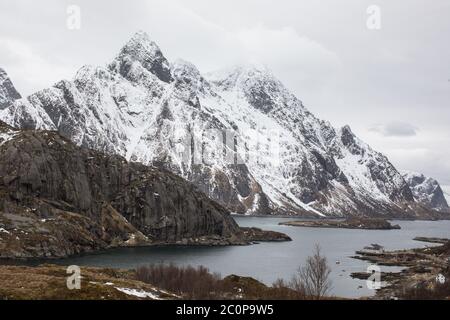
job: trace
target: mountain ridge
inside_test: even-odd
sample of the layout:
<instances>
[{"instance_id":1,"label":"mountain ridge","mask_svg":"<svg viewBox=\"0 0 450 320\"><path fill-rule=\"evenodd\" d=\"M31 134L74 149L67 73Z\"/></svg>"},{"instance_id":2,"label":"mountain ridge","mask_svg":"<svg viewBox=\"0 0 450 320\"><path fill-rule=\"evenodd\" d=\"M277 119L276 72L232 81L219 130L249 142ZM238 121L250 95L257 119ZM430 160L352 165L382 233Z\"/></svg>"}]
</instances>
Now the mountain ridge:
<instances>
[{"instance_id":1,"label":"mountain ridge","mask_svg":"<svg viewBox=\"0 0 450 320\"><path fill-rule=\"evenodd\" d=\"M424 204L429 208L435 210L444 212L450 209L446 198L445 197L444 192L439 184L434 178L428 177L423 174L417 172L407 171L402 171L403 176L409 185L412 191L415 198L418 201Z\"/></svg>"},{"instance_id":2,"label":"mountain ridge","mask_svg":"<svg viewBox=\"0 0 450 320\"><path fill-rule=\"evenodd\" d=\"M120 154L131 160L163 167L194 183L200 190L232 211L244 214L292 214L310 217L361 215L409 218L431 216L438 214L416 200L404 178L385 156L373 149L354 135L349 126L336 129L327 122L316 118L268 69L242 66L202 75L192 63L180 60L170 63L156 44L144 32L137 32L124 46L114 60L104 67L85 66L79 70L72 81L61 80L53 87L38 92L15 102L0 112L0 118L14 126L23 128L56 130L77 144L105 152ZM208 159L203 154L197 162L196 149L191 145L198 139L202 148L213 153L220 149L228 156ZM229 134L233 141L229 144L213 133L214 130ZM272 148L277 141L279 148ZM229 162L229 158L240 161Z\"/></svg>"},{"instance_id":3,"label":"mountain ridge","mask_svg":"<svg viewBox=\"0 0 450 320\"><path fill-rule=\"evenodd\" d=\"M21 96L12 83L5 70L1 68L0 69L0 110L5 108L9 106L10 104L16 100L21 98Z\"/></svg>"}]
</instances>

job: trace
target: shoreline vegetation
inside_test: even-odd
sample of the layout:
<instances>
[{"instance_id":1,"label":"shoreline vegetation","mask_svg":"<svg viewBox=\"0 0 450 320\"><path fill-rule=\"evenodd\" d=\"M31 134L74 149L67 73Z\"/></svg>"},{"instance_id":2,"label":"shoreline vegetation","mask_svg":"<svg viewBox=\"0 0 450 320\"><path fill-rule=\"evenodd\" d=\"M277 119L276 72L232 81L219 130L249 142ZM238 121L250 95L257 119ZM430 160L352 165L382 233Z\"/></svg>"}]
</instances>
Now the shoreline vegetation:
<instances>
[{"instance_id":1,"label":"shoreline vegetation","mask_svg":"<svg viewBox=\"0 0 450 320\"><path fill-rule=\"evenodd\" d=\"M354 258L370 262L379 266L390 266L405 267L399 272L395 272L381 273L381 279L388 284L381 287L371 299L411 299L415 300L432 299L439 299L446 300L450 299L450 239L421 237L417 237L413 240L430 243L434 245L423 248L418 248L402 250L386 251L380 246L373 245L357 252ZM371 274L363 272L358 272L350 274L353 278L365 280L369 278Z\"/></svg>"},{"instance_id":2,"label":"shoreline vegetation","mask_svg":"<svg viewBox=\"0 0 450 320\"><path fill-rule=\"evenodd\" d=\"M313 299L315 297L306 297L304 292L299 292L290 287L290 283L281 280L271 286L266 285L254 278L235 275L229 275L222 279L220 275L210 273L206 267L179 267L172 265L156 265L141 267L136 270L128 270L105 268L81 267L81 289L68 290L66 283L67 279L66 266L44 264L37 267L4 265L0 265L0 280L3 284L0 288L0 300L124 300L163 300L190 299L194 300L221 299L237 300L242 299L292 299L296 300ZM156 286L148 282L156 280ZM159 272L162 277L155 277Z\"/></svg>"},{"instance_id":3,"label":"shoreline vegetation","mask_svg":"<svg viewBox=\"0 0 450 320\"><path fill-rule=\"evenodd\" d=\"M210 272L206 267L178 266L171 264L156 264L138 267L134 270L128 270L108 268L80 267L78 276L79 286L75 288L69 289L69 284L73 282L75 278L69 274L66 266L43 264L35 267L11 265L0 265L0 300L20 300L24 299L41 300L65 299L76 300L156 300L179 299L205 300L210 299L221 299L235 300L248 299L252 300L261 299L317 300L324 299L338 299L327 295L332 284L329 275L331 271L326 258L321 253L320 247L316 246L312 256L307 258L305 263L289 281L279 279L270 286L266 285L255 279L236 275L230 275L222 278L220 274Z\"/></svg>"},{"instance_id":4,"label":"shoreline vegetation","mask_svg":"<svg viewBox=\"0 0 450 320\"><path fill-rule=\"evenodd\" d=\"M231 274L223 278L219 274L210 272L206 267L179 266L172 264L157 264L142 266L134 270L110 268L80 267L81 290L71 290L67 289L67 266L44 263L36 266L0 265L0 299L36 299L40 300L55 299L95 300L142 299L156 300L163 299L229 299L233 300L246 299L277 299L302 300L325 299L345 299L328 295L331 284L329 276L331 270L326 258L321 253L320 247L316 246L315 251L289 280L278 279L271 285L267 285L253 278ZM417 237L413 239L433 245L421 248L387 251L380 245L373 244L358 251L352 258L366 261L381 266L396 266L405 268L398 272L381 272L382 287L376 291L374 296L358 298L376 300L443 299L450 299L450 281L439 282L438 276L450 280L450 240L445 238L427 237ZM350 275L353 279L368 280L372 273L355 272ZM318 286L315 276L321 280Z\"/></svg>"},{"instance_id":5,"label":"shoreline vegetation","mask_svg":"<svg viewBox=\"0 0 450 320\"><path fill-rule=\"evenodd\" d=\"M369 218L354 217L343 220L309 220L280 222L279 225L302 227L329 228L359 229L372 230L385 230L400 229L400 225L393 225L387 219Z\"/></svg>"}]
</instances>

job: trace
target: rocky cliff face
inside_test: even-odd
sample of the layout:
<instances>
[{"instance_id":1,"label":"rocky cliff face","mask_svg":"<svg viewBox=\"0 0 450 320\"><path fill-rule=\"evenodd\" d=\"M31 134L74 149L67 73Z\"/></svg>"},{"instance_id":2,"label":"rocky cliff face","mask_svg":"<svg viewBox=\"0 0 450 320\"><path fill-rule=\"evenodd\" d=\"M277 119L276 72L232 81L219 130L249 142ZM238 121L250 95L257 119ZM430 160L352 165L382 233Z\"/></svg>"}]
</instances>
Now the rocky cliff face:
<instances>
[{"instance_id":1,"label":"rocky cliff face","mask_svg":"<svg viewBox=\"0 0 450 320\"><path fill-rule=\"evenodd\" d=\"M403 176L407 182L411 189L415 199L420 203L429 208L435 210L445 212L450 210L442 189L437 181L433 178L427 177L422 174L413 172L403 172Z\"/></svg>"},{"instance_id":2,"label":"rocky cliff face","mask_svg":"<svg viewBox=\"0 0 450 320\"><path fill-rule=\"evenodd\" d=\"M83 66L71 81L61 81L54 86L17 101L0 112L0 118L12 126L23 128L56 130L77 144L112 154L119 154L130 160L162 167L194 183L200 190L232 211L245 214L268 214L281 213L315 217L360 215L373 216L412 217L434 214L415 200L410 188L402 176L386 157L358 139L348 126L338 129L317 118L266 69L243 66L203 76L192 63L179 60L170 64L156 44L144 32L139 32L122 48L114 60L105 67Z\"/></svg>"},{"instance_id":3,"label":"rocky cliff face","mask_svg":"<svg viewBox=\"0 0 450 320\"><path fill-rule=\"evenodd\" d=\"M123 157L116 155L110 156L94 151L78 147L55 132L43 131L19 131L0 122L0 257L58 257L120 245L135 245L141 243L228 244L245 242L238 227L225 208L211 200L192 185L170 172L148 167L138 163L128 163Z\"/></svg>"},{"instance_id":4,"label":"rocky cliff face","mask_svg":"<svg viewBox=\"0 0 450 320\"><path fill-rule=\"evenodd\" d=\"M18 92L13 85L11 81L4 70L0 68L0 110L5 108L10 105L10 104L16 100L21 98L20 94Z\"/></svg>"}]
</instances>

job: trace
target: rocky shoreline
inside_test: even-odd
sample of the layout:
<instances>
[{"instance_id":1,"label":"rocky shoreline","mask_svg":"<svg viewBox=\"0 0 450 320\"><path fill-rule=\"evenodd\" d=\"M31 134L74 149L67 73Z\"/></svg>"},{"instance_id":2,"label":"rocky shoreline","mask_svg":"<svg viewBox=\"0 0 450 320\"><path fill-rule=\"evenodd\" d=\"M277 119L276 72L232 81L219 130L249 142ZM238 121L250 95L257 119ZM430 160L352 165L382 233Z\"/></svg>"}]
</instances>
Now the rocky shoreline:
<instances>
[{"instance_id":1,"label":"rocky shoreline","mask_svg":"<svg viewBox=\"0 0 450 320\"><path fill-rule=\"evenodd\" d=\"M164 246L243 246L256 244L260 242L272 242L293 241L290 237L283 233L255 228L242 228L236 235L228 238L223 238L219 236L204 236L193 238L186 238L176 241L150 241L147 239L138 239L134 238L133 241L119 241L107 246L101 246L93 243L91 247L85 247L78 251L59 249L55 246L46 246L46 243L36 243L31 239L27 239L28 233L16 230L9 231L0 227L0 265L2 261L28 261L45 259L50 261L56 259L62 259L87 254L94 254L103 251L120 247L141 247ZM8 246L9 238L17 239L16 233L23 238L20 240L29 245L19 247L15 246ZM31 234L31 238L35 236Z\"/></svg>"},{"instance_id":2,"label":"rocky shoreline","mask_svg":"<svg viewBox=\"0 0 450 320\"><path fill-rule=\"evenodd\" d=\"M359 229L372 230L385 230L400 229L400 225L393 225L388 221L384 219L368 218L351 218L344 220L310 220L296 221L280 222L279 225L302 227L329 228Z\"/></svg>"},{"instance_id":3,"label":"rocky shoreline","mask_svg":"<svg viewBox=\"0 0 450 320\"><path fill-rule=\"evenodd\" d=\"M356 252L357 256L352 257L362 260L381 266L392 266L405 267L399 272L381 272L381 280L388 284L377 290L376 295L371 299L408 299L419 290L425 289L431 292L440 285L437 281L437 277L442 275L445 283L450 271L450 239L435 238L418 237L414 239L435 244L440 242L440 245L431 247L410 249L406 250L385 251L381 248L367 248ZM371 274L363 272L351 273L352 278L363 279L368 279ZM427 293L423 298L432 298L431 294ZM450 293L447 293L449 298L450 298Z\"/></svg>"},{"instance_id":4,"label":"rocky shoreline","mask_svg":"<svg viewBox=\"0 0 450 320\"><path fill-rule=\"evenodd\" d=\"M446 238L428 237L416 237L412 240L418 241L431 243L444 244L448 242L450 240Z\"/></svg>"}]
</instances>

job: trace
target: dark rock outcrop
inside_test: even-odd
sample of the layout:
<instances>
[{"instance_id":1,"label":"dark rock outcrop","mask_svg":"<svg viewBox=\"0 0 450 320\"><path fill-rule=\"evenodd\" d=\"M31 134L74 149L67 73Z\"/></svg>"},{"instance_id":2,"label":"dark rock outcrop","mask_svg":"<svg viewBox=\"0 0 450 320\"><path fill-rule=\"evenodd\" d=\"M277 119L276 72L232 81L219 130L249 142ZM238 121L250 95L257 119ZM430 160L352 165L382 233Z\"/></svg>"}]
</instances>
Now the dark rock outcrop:
<instances>
[{"instance_id":1,"label":"dark rock outcrop","mask_svg":"<svg viewBox=\"0 0 450 320\"><path fill-rule=\"evenodd\" d=\"M257 228L251 227L253 228L241 228L242 231L245 238L249 241L293 241L290 237L285 234L279 232L271 231L267 231Z\"/></svg>"},{"instance_id":2,"label":"dark rock outcrop","mask_svg":"<svg viewBox=\"0 0 450 320\"><path fill-rule=\"evenodd\" d=\"M136 163L129 163L119 156L108 156L99 152L79 147L55 132L49 131L19 131L0 122L0 258L61 257L115 246L158 243L205 244L243 244L249 242L226 209L197 190L195 186L170 172Z\"/></svg>"}]
</instances>

